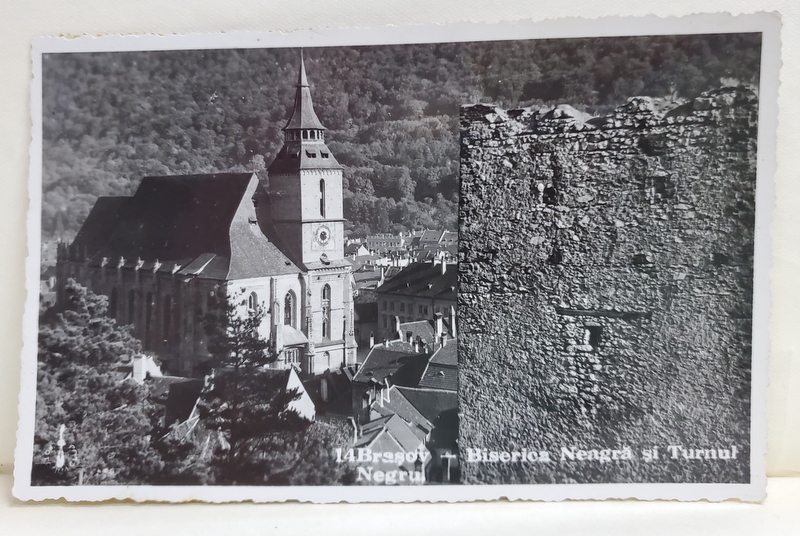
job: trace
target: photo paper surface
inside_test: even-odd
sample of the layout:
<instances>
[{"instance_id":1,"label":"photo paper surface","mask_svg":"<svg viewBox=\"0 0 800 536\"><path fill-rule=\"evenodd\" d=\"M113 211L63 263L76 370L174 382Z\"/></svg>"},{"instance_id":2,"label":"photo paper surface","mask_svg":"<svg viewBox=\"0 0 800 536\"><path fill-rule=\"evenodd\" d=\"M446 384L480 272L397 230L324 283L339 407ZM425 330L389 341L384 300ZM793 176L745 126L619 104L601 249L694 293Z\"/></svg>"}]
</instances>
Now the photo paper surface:
<instances>
[{"instance_id":1,"label":"photo paper surface","mask_svg":"<svg viewBox=\"0 0 800 536\"><path fill-rule=\"evenodd\" d=\"M775 146L779 19L763 14L443 26L258 34L39 39L34 44L27 310L14 493L20 499L207 501L441 501L584 498L763 499L770 217Z\"/></svg>"}]
</instances>

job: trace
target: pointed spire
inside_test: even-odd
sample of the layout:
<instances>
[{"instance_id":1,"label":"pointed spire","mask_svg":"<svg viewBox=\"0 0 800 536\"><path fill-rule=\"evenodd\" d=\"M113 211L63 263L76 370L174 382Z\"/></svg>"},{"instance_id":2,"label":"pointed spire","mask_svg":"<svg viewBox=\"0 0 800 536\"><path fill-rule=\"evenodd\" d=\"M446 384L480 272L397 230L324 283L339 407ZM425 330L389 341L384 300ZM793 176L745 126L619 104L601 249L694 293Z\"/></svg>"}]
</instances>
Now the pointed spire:
<instances>
[{"instance_id":1,"label":"pointed spire","mask_svg":"<svg viewBox=\"0 0 800 536\"><path fill-rule=\"evenodd\" d=\"M318 119L314 110L311 95L310 88L306 74L303 55L301 49L300 62L300 68L296 88L295 101L291 116L283 130L325 130L325 128Z\"/></svg>"},{"instance_id":2,"label":"pointed spire","mask_svg":"<svg viewBox=\"0 0 800 536\"><path fill-rule=\"evenodd\" d=\"M301 47L300 52L300 69L297 86L295 87L309 87L304 63L303 50Z\"/></svg>"}]
</instances>

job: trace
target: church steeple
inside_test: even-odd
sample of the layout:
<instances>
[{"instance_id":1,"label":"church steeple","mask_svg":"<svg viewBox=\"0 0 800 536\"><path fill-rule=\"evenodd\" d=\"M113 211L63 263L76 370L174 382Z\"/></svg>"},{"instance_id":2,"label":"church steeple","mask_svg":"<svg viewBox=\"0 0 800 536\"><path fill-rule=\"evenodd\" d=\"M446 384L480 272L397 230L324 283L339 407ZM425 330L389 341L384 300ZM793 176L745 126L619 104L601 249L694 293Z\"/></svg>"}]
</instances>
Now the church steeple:
<instances>
[{"instance_id":1,"label":"church steeple","mask_svg":"<svg viewBox=\"0 0 800 536\"><path fill-rule=\"evenodd\" d=\"M314 110L302 52L301 50L300 67L296 89L294 106L290 117L283 130L285 134L285 141L323 141L325 128L319 120Z\"/></svg>"},{"instance_id":2,"label":"church steeple","mask_svg":"<svg viewBox=\"0 0 800 536\"><path fill-rule=\"evenodd\" d=\"M344 262L343 178L341 167L325 143L326 129L319 120L313 108L310 89L303 58L301 53L294 103L288 121L284 127L285 140L283 146L267 169L269 177L268 202L264 204L263 214L271 224L268 232L286 255L298 265L309 269L320 267L330 269L332 264Z\"/></svg>"}]
</instances>

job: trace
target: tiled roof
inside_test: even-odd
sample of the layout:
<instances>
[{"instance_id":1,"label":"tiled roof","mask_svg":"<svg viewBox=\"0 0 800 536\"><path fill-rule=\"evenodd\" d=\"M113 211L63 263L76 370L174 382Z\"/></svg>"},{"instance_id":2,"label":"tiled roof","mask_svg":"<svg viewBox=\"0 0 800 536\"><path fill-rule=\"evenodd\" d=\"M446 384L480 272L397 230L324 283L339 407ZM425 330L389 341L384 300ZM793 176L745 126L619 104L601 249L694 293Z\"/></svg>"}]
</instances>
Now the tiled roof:
<instances>
[{"instance_id":1,"label":"tiled roof","mask_svg":"<svg viewBox=\"0 0 800 536\"><path fill-rule=\"evenodd\" d=\"M458 394L454 391L425 388L413 388L398 386L399 390L414 407L422 413L429 421L434 422L443 411L458 409Z\"/></svg>"},{"instance_id":2,"label":"tiled roof","mask_svg":"<svg viewBox=\"0 0 800 536\"><path fill-rule=\"evenodd\" d=\"M389 388L382 391L371 407L372 411L383 417L394 414L402 418L406 423L410 424L410 428L419 439L423 440L426 436L433 428L433 424L413 406L394 385Z\"/></svg>"},{"instance_id":3,"label":"tiled roof","mask_svg":"<svg viewBox=\"0 0 800 536\"><path fill-rule=\"evenodd\" d=\"M257 176L249 173L218 174L144 178L132 198L100 198L73 242L73 249L80 254L88 254L91 264L98 265L105 259L109 266L138 267L143 270L166 272L220 280L226 280L299 273L300 269L260 232L252 200L258 185Z\"/></svg>"},{"instance_id":4,"label":"tiled roof","mask_svg":"<svg viewBox=\"0 0 800 536\"><path fill-rule=\"evenodd\" d=\"M458 370L456 367L429 363L419 383L419 387L424 388L440 389L452 391L457 391L458 385Z\"/></svg>"},{"instance_id":5,"label":"tiled roof","mask_svg":"<svg viewBox=\"0 0 800 536\"><path fill-rule=\"evenodd\" d=\"M458 362L457 358L458 354L457 347L457 341L452 339L448 339L445 345L440 347L433 355L429 363L450 366L457 366Z\"/></svg>"},{"instance_id":6,"label":"tiled roof","mask_svg":"<svg viewBox=\"0 0 800 536\"><path fill-rule=\"evenodd\" d=\"M411 263L390 280L379 287L376 291L380 293L454 300L456 299L457 285L457 267L453 265L448 265L444 274L441 273L441 266L428 263Z\"/></svg>"},{"instance_id":7,"label":"tiled roof","mask_svg":"<svg viewBox=\"0 0 800 536\"><path fill-rule=\"evenodd\" d=\"M417 449L422 443L419 437L412 431L410 427L403 419L396 415L392 414L367 423L362 426L362 436L355 444L355 448L366 446L372 444L381 434L388 434L404 451L409 452Z\"/></svg>"},{"instance_id":8,"label":"tiled roof","mask_svg":"<svg viewBox=\"0 0 800 536\"><path fill-rule=\"evenodd\" d=\"M355 376L353 381L364 382L374 381L383 382L385 378L390 377L391 383L402 385L417 385L427 365L430 354L414 353L413 346L405 343L390 344L388 347L382 344L374 346L371 350Z\"/></svg>"},{"instance_id":9,"label":"tiled roof","mask_svg":"<svg viewBox=\"0 0 800 536\"><path fill-rule=\"evenodd\" d=\"M283 342L285 346L290 346L303 345L308 343L307 337L300 331L296 329L289 325L284 324L280 328L282 331Z\"/></svg>"}]
</instances>

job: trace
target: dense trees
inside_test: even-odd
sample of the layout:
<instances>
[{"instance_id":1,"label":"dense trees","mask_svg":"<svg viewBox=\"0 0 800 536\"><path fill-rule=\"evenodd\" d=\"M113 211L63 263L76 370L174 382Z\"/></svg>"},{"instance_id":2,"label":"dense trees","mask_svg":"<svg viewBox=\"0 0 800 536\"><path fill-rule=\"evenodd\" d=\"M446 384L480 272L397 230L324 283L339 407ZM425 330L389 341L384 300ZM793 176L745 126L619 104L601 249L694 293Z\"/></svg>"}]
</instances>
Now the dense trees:
<instances>
[{"instance_id":1,"label":"dense trees","mask_svg":"<svg viewBox=\"0 0 800 536\"><path fill-rule=\"evenodd\" d=\"M64 309L48 322L44 320L40 327L33 484L77 484L80 478L84 484L141 484L152 480L162 469L160 457L150 443L156 409L147 396L147 388L132 382L121 382L116 367L141 351L141 344L126 330L105 316L108 301L71 281L66 285ZM64 440L65 464L63 470L55 471L59 439Z\"/></svg>"},{"instance_id":2,"label":"dense trees","mask_svg":"<svg viewBox=\"0 0 800 536\"><path fill-rule=\"evenodd\" d=\"M345 424L306 421L288 406L298 395L296 390L287 390L279 377L263 369L275 358L257 329L265 312L256 308L241 316L236 299L230 300L221 288L206 318L209 336L209 349L214 357L213 371L198 401L199 421L193 426L174 424L166 429L160 418L165 408L151 401L148 381L141 385L124 378L118 367L141 352L141 344L107 315L107 298L92 293L71 280L66 284L66 299L59 312L42 319L39 338L39 358L32 481L34 485L242 484L319 485L343 483L352 477L347 467L334 461L331 448L349 443Z\"/></svg>"},{"instance_id":3,"label":"dense trees","mask_svg":"<svg viewBox=\"0 0 800 536\"><path fill-rule=\"evenodd\" d=\"M484 101L507 107L567 103L590 112L604 113L633 95L690 97L720 84L720 78L757 83L760 48L757 34L724 35L606 38L371 47L317 48L305 52L317 112L328 129L331 150L346 167L345 215L353 233L407 229L414 226L455 227L458 175L458 109L461 104ZM46 237L75 234L98 195L131 195L142 176L260 169L273 158L282 143L281 130L292 102L298 59L297 50L273 49L46 55L43 61L43 187L43 229Z\"/></svg>"},{"instance_id":4,"label":"dense trees","mask_svg":"<svg viewBox=\"0 0 800 536\"><path fill-rule=\"evenodd\" d=\"M348 439L343 430L335 425L308 421L291 408L291 403L300 397L297 389L286 389L286 375L265 368L277 358L258 331L266 313L260 306L250 307L242 296L221 285L214 296L205 321L213 363L213 372L200 398L198 409L203 429L214 438L212 452L208 462L212 471L211 480L217 484L307 484L320 485L341 483L347 476L346 468L336 464L330 446L346 444Z\"/></svg>"}]
</instances>

